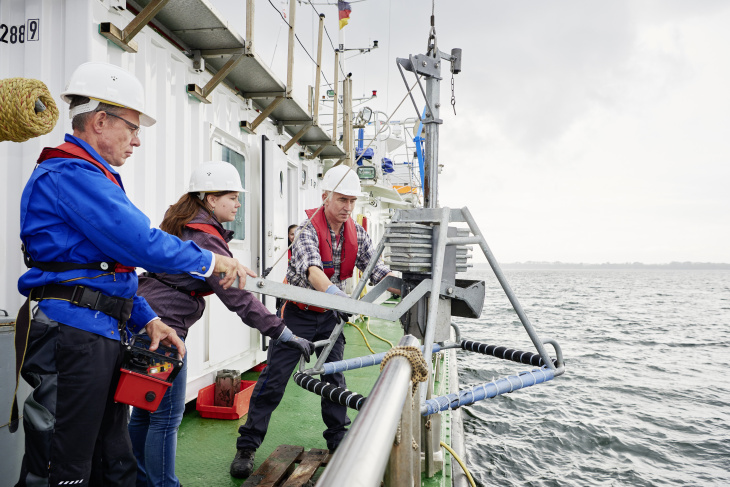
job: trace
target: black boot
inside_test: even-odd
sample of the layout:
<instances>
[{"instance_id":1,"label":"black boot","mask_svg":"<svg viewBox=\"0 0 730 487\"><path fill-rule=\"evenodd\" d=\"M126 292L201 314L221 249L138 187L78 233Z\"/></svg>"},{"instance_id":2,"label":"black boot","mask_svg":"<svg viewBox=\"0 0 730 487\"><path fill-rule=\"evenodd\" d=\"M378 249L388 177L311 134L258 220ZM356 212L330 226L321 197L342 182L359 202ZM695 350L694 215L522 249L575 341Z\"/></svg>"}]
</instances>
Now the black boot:
<instances>
[{"instance_id":1,"label":"black boot","mask_svg":"<svg viewBox=\"0 0 730 487\"><path fill-rule=\"evenodd\" d=\"M253 470L255 450L247 449L238 449L234 459L231 464L230 469L230 475L236 478L246 478L250 476Z\"/></svg>"}]
</instances>

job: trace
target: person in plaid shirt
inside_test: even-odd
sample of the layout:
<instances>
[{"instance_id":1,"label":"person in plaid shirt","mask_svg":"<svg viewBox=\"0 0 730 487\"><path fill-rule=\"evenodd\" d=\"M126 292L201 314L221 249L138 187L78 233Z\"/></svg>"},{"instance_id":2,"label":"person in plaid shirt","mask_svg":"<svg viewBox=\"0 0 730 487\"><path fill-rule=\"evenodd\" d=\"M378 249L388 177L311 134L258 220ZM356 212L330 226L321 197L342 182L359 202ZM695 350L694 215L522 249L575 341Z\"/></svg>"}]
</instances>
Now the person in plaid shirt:
<instances>
[{"instance_id":1,"label":"person in plaid shirt","mask_svg":"<svg viewBox=\"0 0 730 487\"><path fill-rule=\"evenodd\" d=\"M307 210L308 220L301 224L292 247L287 276L289 284L347 297L343 290L346 279L352 276L355 268L365 270L373 256L372 242L364 228L353 221L350 215L361 192L359 178L351 168L343 165L334 167L326 173L322 184L324 204L320 208ZM247 421L239 430L236 455L230 467L231 476L244 479L252 474L255 451L263 442L272 413L281 401L289 378L297 365L301 354L291 352L278 341L272 341L267 354L267 366L260 376L251 397ZM338 312L290 301L282 309L282 317L285 323L296 335L313 342L328 338L340 319ZM327 427L323 434L330 451L334 451L342 440L350 423L345 407L322 398L322 417ZM340 334L326 362L342 361L346 338ZM375 284L391 273L390 269L379 261L372 272L370 284ZM344 374L323 375L321 380L342 388L346 387Z\"/></svg>"}]
</instances>

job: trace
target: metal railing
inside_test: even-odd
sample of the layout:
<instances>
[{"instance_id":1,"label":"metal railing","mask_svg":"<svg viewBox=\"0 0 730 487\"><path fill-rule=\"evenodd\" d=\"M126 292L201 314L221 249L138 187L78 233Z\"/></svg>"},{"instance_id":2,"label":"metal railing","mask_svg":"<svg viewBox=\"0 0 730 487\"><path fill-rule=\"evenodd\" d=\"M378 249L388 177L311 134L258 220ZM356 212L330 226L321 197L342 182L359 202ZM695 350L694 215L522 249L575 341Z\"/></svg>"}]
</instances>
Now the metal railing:
<instances>
[{"instance_id":1,"label":"metal railing","mask_svg":"<svg viewBox=\"0 0 730 487\"><path fill-rule=\"evenodd\" d=\"M411 390L409 386L412 370L409 360L402 356L395 356L387 362L366 401L345 438L336 451L317 483L317 487L328 486L361 486L365 487L380 486L386 467L406 399ZM420 346L418 340L411 335L406 335L399 341L398 346Z\"/></svg>"}]
</instances>

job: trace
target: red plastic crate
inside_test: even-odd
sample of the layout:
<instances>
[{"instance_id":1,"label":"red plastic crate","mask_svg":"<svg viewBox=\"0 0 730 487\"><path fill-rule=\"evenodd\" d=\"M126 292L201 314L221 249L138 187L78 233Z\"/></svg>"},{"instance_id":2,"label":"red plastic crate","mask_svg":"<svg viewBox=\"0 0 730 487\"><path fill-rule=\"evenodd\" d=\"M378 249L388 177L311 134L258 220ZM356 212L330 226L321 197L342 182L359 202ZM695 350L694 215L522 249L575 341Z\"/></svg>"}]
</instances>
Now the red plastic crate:
<instances>
[{"instance_id":1,"label":"red plastic crate","mask_svg":"<svg viewBox=\"0 0 730 487\"><path fill-rule=\"evenodd\" d=\"M208 418L234 420L239 419L248 412L249 403L256 381L251 381L241 380L240 385L240 391L235 394L233 406L229 407L224 407L214 406L215 383L199 390L197 400L196 408L202 417Z\"/></svg>"},{"instance_id":2,"label":"red plastic crate","mask_svg":"<svg viewBox=\"0 0 730 487\"><path fill-rule=\"evenodd\" d=\"M268 366L264 362L253 367L250 371L255 372L261 372Z\"/></svg>"}]
</instances>

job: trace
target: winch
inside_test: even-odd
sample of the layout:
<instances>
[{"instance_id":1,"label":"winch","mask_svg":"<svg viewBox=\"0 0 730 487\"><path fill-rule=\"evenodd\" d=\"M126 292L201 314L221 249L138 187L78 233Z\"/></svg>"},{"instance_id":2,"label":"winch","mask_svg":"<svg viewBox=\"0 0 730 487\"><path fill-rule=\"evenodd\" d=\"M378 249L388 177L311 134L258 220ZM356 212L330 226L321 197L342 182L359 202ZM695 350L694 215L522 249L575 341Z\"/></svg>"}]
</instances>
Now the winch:
<instances>
[{"instance_id":1,"label":"winch","mask_svg":"<svg viewBox=\"0 0 730 487\"><path fill-rule=\"evenodd\" d=\"M165 392L174 380L183 365L176 348L161 345L154 351L149 350L151 342L147 335L136 335L126 347L121 368L121 375L114 397L115 401L144 409L150 411L155 411L158 407Z\"/></svg>"}]
</instances>

